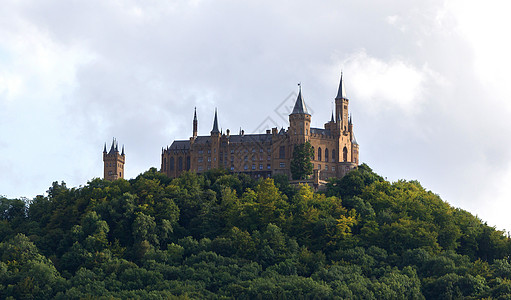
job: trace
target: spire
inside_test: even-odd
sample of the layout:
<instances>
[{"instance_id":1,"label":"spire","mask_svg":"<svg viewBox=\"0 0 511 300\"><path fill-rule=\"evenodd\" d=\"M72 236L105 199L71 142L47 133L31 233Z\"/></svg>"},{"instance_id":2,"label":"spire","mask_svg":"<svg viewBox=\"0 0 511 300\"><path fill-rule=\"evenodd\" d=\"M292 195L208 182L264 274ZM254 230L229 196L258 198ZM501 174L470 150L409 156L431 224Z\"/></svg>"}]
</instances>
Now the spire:
<instances>
[{"instance_id":1,"label":"spire","mask_svg":"<svg viewBox=\"0 0 511 300\"><path fill-rule=\"evenodd\" d=\"M196 111L196 107L195 106L194 113L193 125L193 129L192 133L194 139L195 138L197 137L198 128L198 124Z\"/></svg>"},{"instance_id":2,"label":"spire","mask_svg":"<svg viewBox=\"0 0 511 300\"><path fill-rule=\"evenodd\" d=\"M214 119L213 130L212 128L211 134L218 133L220 133L218 127L217 113L217 109L215 109L215 114Z\"/></svg>"},{"instance_id":3,"label":"spire","mask_svg":"<svg viewBox=\"0 0 511 300\"><path fill-rule=\"evenodd\" d=\"M332 113L330 122L335 122L334 119L334 113L332 109Z\"/></svg>"},{"instance_id":4,"label":"spire","mask_svg":"<svg viewBox=\"0 0 511 300\"><path fill-rule=\"evenodd\" d=\"M104 147L104 151L102 152L106 153L107 152L106 149L106 143L105 141Z\"/></svg>"},{"instance_id":5,"label":"spire","mask_svg":"<svg viewBox=\"0 0 511 300\"><path fill-rule=\"evenodd\" d=\"M352 116L350 112L349 119L349 123L347 124L352 125Z\"/></svg>"},{"instance_id":6,"label":"spire","mask_svg":"<svg viewBox=\"0 0 511 300\"><path fill-rule=\"evenodd\" d=\"M307 108L303 99L301 91L301 85L300 83L298 84L299 88L299 92L295 105L291 114L309 114L307 110Z\"/></svg>"},{"instance_id":7,"label":"spire","mask_svg":"<svg viewBox=\"0 0 511 300\"><path fill-rule=\"evenodd\" d=\"M340 85L339 83L338 93L336 97L336 99L347 99L346 94L346 93L343 80L343 74L341 71Z\"/></svg>"},{"instance_id":8,"label":"spire","mask_svg":"<svg viewBox=\"0 0 511 300\"><path fill-rule=\"evenodd\" d=\"M110 154L115 152L115 138L114 137L112 143L109 153Z\"/></svg>"},{"instance_id":9,"label":"spire","mask_svg":"<svg viewBox=\"0 0 511 300\"><path fill-rule=\"evenodd\" d=\"M124 150L124 144L122 147L122 151L121 155L124 156L125 155Z\"/></svg>"}]
</instances>

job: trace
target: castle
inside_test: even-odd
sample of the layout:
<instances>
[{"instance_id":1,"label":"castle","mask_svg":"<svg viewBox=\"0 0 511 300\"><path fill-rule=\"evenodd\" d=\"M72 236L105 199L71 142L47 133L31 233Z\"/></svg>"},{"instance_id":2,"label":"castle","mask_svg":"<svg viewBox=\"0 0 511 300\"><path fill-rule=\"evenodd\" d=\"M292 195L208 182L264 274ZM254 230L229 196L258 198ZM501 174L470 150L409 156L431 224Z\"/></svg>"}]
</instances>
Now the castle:
<instances>
[{"instance_id":1,"label":"castle","mask_svg":"<svg viewBox=\"0 0 511 300\"><path fill-rule=\"evenodd\" d=\"M231 135L229 128L224 133L219 131L217 111L215 110L213 126L210 135L199 136L197 131L198 125L196 109L194 113L192 136L187 140L176 140L168 147L162 149L161 160L161 171L170 177L175 178L185 171L200 173L216 168L224 168L233 173L243 173L256 177L268 177L278 174L290 175L290 165L294 146L309 141L313 148L314 152L312 159L314 173L322 180L332 177L341 177L359 164L359 147L354 135L352 119L348 112L349 101L346 95L342 75L335 100L335 119L333 111L330 121L325 124L323 128L311 128L311 115L308 110L302 95L301 86L293 109L289 117L289 126L287 130L274 128L261 134L246 134L242 131L237 135Z\"/></svg>"}]
</instances>

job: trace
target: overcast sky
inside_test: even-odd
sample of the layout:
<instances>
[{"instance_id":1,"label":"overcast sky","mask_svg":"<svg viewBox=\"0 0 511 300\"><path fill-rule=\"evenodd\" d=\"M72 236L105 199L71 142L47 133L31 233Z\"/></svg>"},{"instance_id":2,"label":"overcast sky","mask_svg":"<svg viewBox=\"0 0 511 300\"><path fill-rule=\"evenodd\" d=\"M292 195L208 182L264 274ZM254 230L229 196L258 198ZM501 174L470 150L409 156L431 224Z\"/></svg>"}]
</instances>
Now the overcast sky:
<instances>
[{"instance_id":1,"label":"overcast sky","mask_svg":"<svg viewBox=\"0 0 511 300\"><path fill-rule=\"evenodd\" d=\"M102 150L105 142L109 145L114 136L126 149L126 178L132 178L151 167L159 167L161 150L175 139L188 139L192 132L193 108L197 107L199 134L207 135L212 127L214 109L218 108L219 126L238 134L240 126L247 132L262 132L272 126L287 127L287 109L296 96L298 82L302 83L304 99L312 112L312 126L321 128L329 119L342 69L360 151L360 159L389 180L416 180L454 206L468 210L499 229L511 230L511 118L510 83L511 55L509 1L228 1L91 0L81 1L53 0L43 1L3 0L0 12L0 195L31 198L46 191L53 181L63 181L73 188L103 174Z\"/></svg>"}]
</instances>

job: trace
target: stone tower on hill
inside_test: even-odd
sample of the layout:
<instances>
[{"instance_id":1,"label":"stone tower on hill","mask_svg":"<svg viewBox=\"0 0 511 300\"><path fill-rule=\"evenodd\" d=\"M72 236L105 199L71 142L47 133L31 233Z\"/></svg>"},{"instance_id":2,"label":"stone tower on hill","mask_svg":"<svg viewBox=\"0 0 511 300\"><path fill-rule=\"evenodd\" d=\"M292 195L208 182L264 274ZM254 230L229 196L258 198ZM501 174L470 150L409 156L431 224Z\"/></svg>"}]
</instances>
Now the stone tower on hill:
<instances>
[{"instance_id":1,"label":"stone tower on hill","mask_svg":"<svg viewBox=\"0 0 511 300\"><path fill-rule=\"evenodd\" d=\"M119 153L118 144L114 137L110 150L107 154L106 142L105 144L103 153L104 169L104 179L112 181L120 178L124 178L124 170L125 158L124 147L123 145L121 153Z\"/></svg>"},{"instance_id":2,"label":"stone tower on hill","mask_svg":"<svg viewBox=\"0 0 511 300\"><path fill-rule=\"evenodd\" d=\"M293 109L289 116L289 126L287 130L275 128L269 129L264 133L246 134L241 129L239 135L231 135L229 128L224 132L220 132L217 112L215 109L213 125L210 135L199 136L197 132L197 113L194 113L192 136L187 140L174 140L171 145L162 149L161 171L171 177L176 177L185 171L201 173L214 168L223 168L233 173L245 173L254 177L268 177L278 174L291 175L290 167L294 146L308 142L312 145L314 152L312 159L314 173L322 180L332 177L342 177L348 172L359 165L359 146L355 138L353 125L351 116L348 111L349 101L346 95L342 73L335 101L335 118L333 111L331 120L325 124L323 128L311 128L311 116L303 98L301 86Z\"/></svg>"}]
</instances>

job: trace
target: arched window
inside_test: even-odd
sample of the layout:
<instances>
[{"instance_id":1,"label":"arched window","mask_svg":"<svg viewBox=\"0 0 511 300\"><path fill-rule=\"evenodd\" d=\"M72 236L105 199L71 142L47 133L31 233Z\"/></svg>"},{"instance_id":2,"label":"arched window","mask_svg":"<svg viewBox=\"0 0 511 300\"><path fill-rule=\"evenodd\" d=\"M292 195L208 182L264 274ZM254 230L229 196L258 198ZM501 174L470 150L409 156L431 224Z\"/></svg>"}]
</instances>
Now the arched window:
<instances>
[{"instance_id":1,"label":"arched window","mask_svg":"<svg viewBox=\"0 0 511 300\"><path fill-rule=\"evenodd\" d=\"M166 171L167 167L167 160L165 156L163 163L163 170Z\"/></svg>"},{"instance_id":2,"label":"arched window","mask_svg":"<svg viewBox=\"0 0 511 300\"><path fill-rule=\"evenodd\" d=\"M325 161L328 162L329 160L329 152L327 147L325 150Z\"/></svg>"},{"instance_id":3,"label":"arched window","mask_svg":"<svg viewBox=\"0 0 511 300\"><path fill-rule=\"evenodd\" d=\"M169 168L171 171L174 170L174 158L172 157L168 160L170 161L169 164Z\"/></svg>"},{"instance_id":4,"label":"arched window","mask_svg":"<svg viewBox=\"0 0 511 300\"><path fill-rule=\"evenodd\" d=\"M344 147L343 150L343 160L345 163L348 159L348 151L346 147Z\"/></svg>"},{"instance_id":5,"label":"arched window","mask_svg":"<svg viewBox=\"0 0 511 300\"><path fill-rule=\"evenodd\" d=\"M184 158L180 157L178 159L178 169L179 171L183 170L183 159Z\"/></svg>"},{"instance_id":6,"label":"arched window","mask_svg":"<svg viewBox=\"0 0 511 300\"><path fill-rule=\"evenodd\" d=\"M318 161L321 161L322 159L322 150L320 146L318 149Z\"/></svg>"},{"instance_id":7,"label":"arched window","mask_svg":"<svg viewBox=\"0 0 511 300\"><path fill-rule=\"evenodd\" d=\"M315 149L316 148L312 147L312 155L311 160L315 160Z\"/></svg>"},{"instance_id":8,"label":"arched window","mask_svg":"<svg viewBox=\"0 0 511 300\"><path fill-rule=\"evenodd\" d=\"M186 159L186 170L190 170L191 165L190 160L190 156L187 156Z\"/></svg>"}]
</instances>

